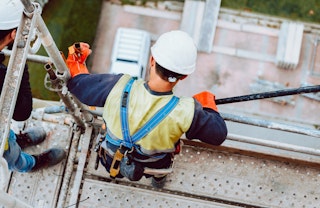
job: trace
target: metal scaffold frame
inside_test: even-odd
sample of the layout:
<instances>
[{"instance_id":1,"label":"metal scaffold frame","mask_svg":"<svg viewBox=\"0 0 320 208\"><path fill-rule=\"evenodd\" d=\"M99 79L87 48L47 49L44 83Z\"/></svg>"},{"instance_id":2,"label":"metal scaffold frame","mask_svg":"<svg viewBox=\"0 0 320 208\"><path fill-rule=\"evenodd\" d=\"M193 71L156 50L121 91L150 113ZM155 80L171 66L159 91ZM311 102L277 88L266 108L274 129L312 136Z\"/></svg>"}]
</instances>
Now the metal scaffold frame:
<instances>
[{"instance_id":1,"label":"metal scaffold frame","mask_svg":"<svg viewBox=\"0 0 320 208\"><path fill-rule=\"evenodd\" d=\"M38 3L32 3L31 0L21 0L25 8L14 44L12 52L5 51L6 55L10 55L8 69L0 99L0 142L1 146L0 153L0 170L3 175L0 178L0 201L8 207L33 207L6 192L8 181L10 174L5 160L2 156L4 152L5 139L9 136L10 122L12 118L25 63L27 59L33 60L41 63L45 63L45 68L47 72L47 77L51 84L52 88L59 96L65 105L73 120L73 128L74 134L67 165L56 205L62 208L68 201L70 205L77 204L81 199L80 194L80 190L87 158L88 149L90 140L86 140L83 146L85 150L79 155L75 154L79 146L79 141L81 137L92 138L93 128L90 124L96 124L100 126L101 122L95 123L94 116L101 116L101 112L88 110L87 106L78 101L68 90L66 84L70 76L69 72L64 60L44 22L41 16L41 9ZM310 129L271 122L239 116L220 113L225 120L267 128L296 133L316 137L320 137L320 130ZM272 142L260 139L229 134L227 140L232 141L295 152L316 156L320 155L319 149L308 148L277 142ZM216 104L225 104L233 102L239 102L287 95L291 93L295 94L315 92L319 90L319 86L272 92L261 94L256 94L216 100ZM48 57L27 54L35 33L48 54ZM76 174L72 178L74 171L76 161ZM68 192L72 185L72 190L70 196ZM191 151L187 148L186 155ZM196 150L193 155L199 155ZM113 190L118 188L113 188L117 185L112 185ZM186 175L183 171L180 175ZM243 159L238 159L242 163ZM72 179L76 182L71 183ZM221 159L219 155L217 160ZM191 187L195 187L192 183Z\"/></svg>"},{"instance_id":2,"label":"metal scaffold frame","mask_svg":"<svg viewBox=\"0 0 320 208\"><path fill-rule=\"evenodd\" d=\"M1 109L0 110L0 142L1 146L0 153L0 169L2 174L0 179L1 191L0 197L2 202L9 207L32 207L19 200L5 193L10 174L7 163L3 157L6 142L5 142L10 130L10 122L13 114L22 76L28 53L31 49L30 43L34 40L35 34L37 37L36 41L41 41L42 46L44 47L50 58L51 64L46 65L46 69L50 78L53 87L64 103L67 107L69 112L72 116L76 125L75 129L83 133L86 128L85 122L91 121L94 118L86 111L79 110L87 108L69 93L66 86L66 82L70 76L69 72L64 60L44 22L41 16L42 9L38 3L31 2L30 0L21 0L25 8L21 18L20 24L18 28L11 55L9 61L7 72L1 93L0 104Z\"/></svg>"}]
</instances>

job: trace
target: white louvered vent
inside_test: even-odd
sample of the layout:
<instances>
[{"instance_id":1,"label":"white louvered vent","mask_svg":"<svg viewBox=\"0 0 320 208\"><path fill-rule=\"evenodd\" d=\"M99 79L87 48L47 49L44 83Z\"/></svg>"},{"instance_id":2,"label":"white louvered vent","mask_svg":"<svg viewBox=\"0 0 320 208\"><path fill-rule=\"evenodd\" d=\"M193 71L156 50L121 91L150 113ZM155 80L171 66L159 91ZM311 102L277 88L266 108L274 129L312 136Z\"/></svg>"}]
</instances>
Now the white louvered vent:
<instances>
[{"instance_id":1,"label":"white louvered vent","mask_svg":"<svg viewBox=\"0 0 320 208\"><path fill-rule=\"evenodd\" d=\"M304 25L300 23L288 22L283 22L280 29L279 36L277 51L276 61L276 65L280 68L289 69L293 69L297 67L299 60L301 47L302 43L302 39L303 35Z\"/></svg>"}]
</instances>

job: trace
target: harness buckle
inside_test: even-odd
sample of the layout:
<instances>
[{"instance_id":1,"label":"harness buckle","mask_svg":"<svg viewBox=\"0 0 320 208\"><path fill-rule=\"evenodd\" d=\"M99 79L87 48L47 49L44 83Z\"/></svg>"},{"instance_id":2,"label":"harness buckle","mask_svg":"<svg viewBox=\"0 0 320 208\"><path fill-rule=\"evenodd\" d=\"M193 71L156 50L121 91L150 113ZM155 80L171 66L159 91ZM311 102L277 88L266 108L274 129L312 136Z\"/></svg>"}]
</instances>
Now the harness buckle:
<instances>
[{"instance_id":1,"label":"harness buckle","mask_svg":"<svg viewBox=\"0 0 320 208\"><path fill-rule=\"evenodd\" d=\"M120 164L123 158L128 158L127 163L131 163L132 159L131 155L130 154L134 151L134 147L133 147L130 149L126 147L121 144L119 148L116 151L113 157L113 158L110 169L110 177L114 179L119 173L120 171Z\"/></svg>"},{"instance_id":2,"label":"harness buckle","mask_svg":"<svg viewBox=\"0 0 320 208\"><path fill-rule=\"evenodd\" d=\"M114 179L119 173L120 171L120 163L122 159L124 156L124 155L120 150L121 146L115 153L113 157L112 163L110 169L110 177Z\"/></svg>"}]
</instances>

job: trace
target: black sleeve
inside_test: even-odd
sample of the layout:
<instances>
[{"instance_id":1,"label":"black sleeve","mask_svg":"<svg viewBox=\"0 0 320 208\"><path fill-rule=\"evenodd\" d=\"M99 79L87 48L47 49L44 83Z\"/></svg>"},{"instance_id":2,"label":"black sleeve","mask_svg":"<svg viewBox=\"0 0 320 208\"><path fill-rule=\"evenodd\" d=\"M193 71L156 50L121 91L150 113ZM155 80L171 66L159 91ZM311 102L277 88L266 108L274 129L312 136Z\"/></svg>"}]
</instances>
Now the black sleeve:
<instances>
[{"instance_id":1,"label":"black sleeve","mask_svg":"<svg viewBox=\"0 0 320 208\"><path fill-rule=\"evenodd\" d=\"M29 74L27 65L26 64L23 74L21 82L19 91L16 102L15 109L13 115L13 119L17 121L23 121L29 118L31 114L32 108L32 94L29 79ZM7 68L4 64L0 64L0 68L1 72L0 71L0 76L1 92L2 90Z\"/></svg>"},{"instance_id":2,"label":"black sleeve","mask_svg":"<svg viewBox=\"0 0 320 208\"><path fill-rule=\"evenodd\" d=\"M30 117L32 110L32 95L29 78L28 66L26 64L24 71L20 86L14 113L13 115L13 119L17 121L22 121L27 119Z\"/></svg>"},{"instance_id":3,"label":"black sleeve","mask_svg":"<svg viewBox=\"0 0 320 208\"><path fill-rule=\"evenodd\" d=\"M186 133L186 137L189 139L198 139L203 142L214 145L218 145L222 144L225 140L227 136L227 128L224 120L219 113L211 109L207 108L203 108L199 102L195 100L195 111L193 120L191 125L189 129Z\"/></svg>"},{"instance_id":4,"label":"black sleeve","mask_svg":"<svg viewBox=\"0 0 320 208\"><path fill-rule=\"evenodd\" d=\"M115 74L79 74L73 78L68 81L68 87L69 91L79 99L84 104L92 106L103 107L105 103L106 99L113 87L117 82L123 74L113 75Z\"/></svg>"}]
</instances>

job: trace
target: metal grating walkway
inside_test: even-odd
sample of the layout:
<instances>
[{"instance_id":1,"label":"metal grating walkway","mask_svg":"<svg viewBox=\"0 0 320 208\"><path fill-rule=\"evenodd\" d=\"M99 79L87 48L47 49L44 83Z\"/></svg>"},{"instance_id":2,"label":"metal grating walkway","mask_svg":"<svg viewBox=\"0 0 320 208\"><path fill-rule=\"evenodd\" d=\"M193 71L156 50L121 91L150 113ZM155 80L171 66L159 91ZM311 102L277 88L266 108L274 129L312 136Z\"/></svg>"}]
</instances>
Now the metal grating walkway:
<instances>
[{"instance_id":1,"label":"metal grating walkway","mask_svg":"<svg viewBox=\"0 0 320 208\"><path fill-rule=\"evenodd\" d=\"M320 169L317 167L311 167L306 164L299 164L286 161L264 158L258 155L255 157L224 151L185 145L180 155L176 157L175 164L174 173L169 176L163 191L171 193L170 199L175 198L178 202L169 202L181 204L173 207L194 207L192 199L199 198L206 204L220 203L220 207L226 206L247 207L307 207L314 208L319 207L320 201ZM144 200L147 205L142 207L164 207L159 201L163 200L159 193L154 191L144 193L146 188L153 189L150 184L150 180L145 178L138 183L134 183L123 180L119 180L121 190L113 190L112 199L109 199L110 195L103 195L105 189L109 189L118 185L106 182L102 184L98 181L92 180L84 183L84 190L81 197L82 203L99 206L100 201L108 202L117 199L130 201L129 205L133 207L137 207L140 200L134 201L132 197L138 197L143 192ZM92 179L104 178L108 181L106 172L101 167L96 172L91 166L91 162L88 163L88 173ZM94 186L97 190L91 192L101 195L99 199L87 195ZM110 207L123 207L119 203ZM141 185L146 186L142 189L137 188ZM125 192L128 198L122 196ZM153 193L152 197L146 196ZM94 159L94 154L90 160ZM185 202L179 202L183 199Z\"/></svg>"},{"instance_id":2,"label":"metal grating walkway","mask_svg":"<svg viewBox=\"0 0 320 208\"><path fill-rule=\"evenodd\" d=\"M48 169L32 173L13 173L10 182L8 193L34 207L48 208L79 207L85 208L90 207L110 207L114 208L131 207L193 207L276 207L318 208L320 203L320 170L318 162L305 162L301 160L294 162L288 158L273 156L241 149L241 144L237 150L232 148L233 140L228 140L229 146L224 145L215 149L202 143L185 141L180 155L176 155L173 174L169 175L164 189L159 190L152 187L150 179L143 178L140 182L131 182L125 179L113 181L109 178L108 174L101 165L95 170L96 153L91 150L90 145L94 145L96 131L88 131L81 139L81 149L74 149L70 147L70 139L72 135L72 127L63 123L67 117L56 115L53 122L43 121L42 118L49 120L45 113L41 119L41 116L29 121L28 126L41 125L47 130L48 136L43 144L24 150L34 153L41 152L45 149L57 145L70 150L69 155L77 154L76 163L66 165L66 161ZM71 170L70 182L66 180L68 173L67 169ZM89 144L90 139L94 144ZM63 185L67 181L67 186ZM65 197L65 202L61 201Z\"/></svg>"},{"instance_id":3,"label":"metal grating walkway","mask_svg":"<svg viewBox=\"0 0 320 208\"><path fill-rule=\"evenodd\" d=\"M181 207L192 208L223 208L221 207L230 208L237 206L226 205L215 202L209 202L204 200L186 197L177 195L178 196L173 196L172 194L161 192L154 190L150 190L138 188L132 186L128 186L117 184L87 179L84 182L84 183L81 201L78 208L109 207L130 207L135 208L139 207L150 208L160 207L167 208Z\"/></svg>"},{"instance_id":4,"label":"metal grating walkway","mask_svg":"<svg viewBox=\"0 0 320 208\"><path fill-rule=\"evenodd\" d=\"M59 196L62 181L65 168L66 160L52 167L34 172L30 173L25 173L13 172L9 183L8 190L9 194L16 197L21 200L33 207L44 207L42 208L56 207L57 200ZM45 141L40 144L36 146L26 148L22 151L28 152L31 154L36 154L40 153L49 148L58 146L64 148L68 151L70 143L71 128L67 125L49 122L47 122L40 120L29 120L27 126L42 126L46 130L47 134ZM61 117L61 119L63 123L63 117Z\"/></svg>"}]
</instances>

